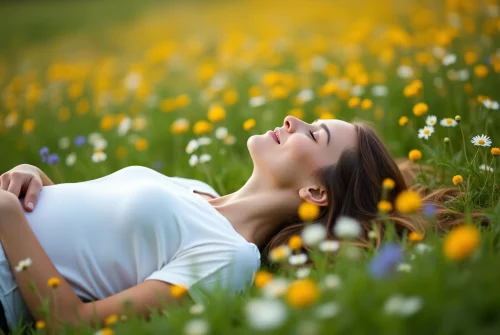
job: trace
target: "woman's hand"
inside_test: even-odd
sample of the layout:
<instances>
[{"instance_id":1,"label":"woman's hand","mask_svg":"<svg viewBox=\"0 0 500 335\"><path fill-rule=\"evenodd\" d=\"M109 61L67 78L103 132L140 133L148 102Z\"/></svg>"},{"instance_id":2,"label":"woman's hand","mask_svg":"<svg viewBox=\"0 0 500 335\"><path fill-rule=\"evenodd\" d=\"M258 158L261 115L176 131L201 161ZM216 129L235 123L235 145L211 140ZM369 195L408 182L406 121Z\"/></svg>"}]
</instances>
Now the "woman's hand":
<instances>
[{"instance_id":1,"label":"woman's hand","mask_svg":"<svg viewBox=\"0 0 500 335\"><path fill-rule=\"evenodd\" d=\"M0 178L0 189L10 192L19 198L20 196L25 195L24 204L24 208L28 211L33 211L37 201L38 196L43 186L47 186L53 184L40 169L34 166L26 164L22 164L1 175Z\"/></svg>"}]
</instances>

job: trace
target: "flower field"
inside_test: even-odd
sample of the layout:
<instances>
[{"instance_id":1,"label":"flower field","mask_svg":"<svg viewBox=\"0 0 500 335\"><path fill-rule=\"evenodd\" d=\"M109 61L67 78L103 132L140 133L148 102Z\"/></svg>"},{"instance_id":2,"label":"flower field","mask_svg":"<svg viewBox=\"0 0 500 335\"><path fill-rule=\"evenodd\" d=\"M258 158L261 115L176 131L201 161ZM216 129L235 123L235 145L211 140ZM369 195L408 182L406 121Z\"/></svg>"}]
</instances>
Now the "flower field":
<instances>
[{"instance_id":1,"label":"flower field","mask_svg":"<svg viewBox=\"0 0 500 335\"><path fill-rule=\"evenodd\" d=\"M130 315L111 315L101 328L68 329L68 333L91 334L368 334L500 334L500 5L494 0L327 1L271 0L161 2L153 0L139 2L110 0L99 2L39 2L0 4L0 27L3 46L0 50L0 174L23 162L40 167L56 184L94 179L130 165L147 166L166 175L197 179L208 183L223 195L241 188L253 170L246 144L249 137L282 126L284 116L291 115L311 123L317 119L365 120L374 125L395 158L413 163L415 174L413 184L435 189L454 187L459 195L443 203L447 208L465 214L463 221L443 230L434 225L441 214L435 207L423 204L420 195L411 191L403 192L393 203L382 199L378 208L386 229L380 241L375 224L364 249L358 245L361 228L356 220L341 217L332 232L339 240L327 240L323 226L313 223L317 209L306 204L299 208L299 216L310 224L298 235L265 256L250 290L238 298L217 291L205 306L187 301L183 306L166 306L163 314L155 313L149 322ZM386 216L393 210L411 217L421 212L425 219L424 230L398 237L393 223ZM27 332L48 333L43 321ZM393 180L384 180L384 191L394 188ZM174 294L186 300L186 291L178 287ZM57 290L58 283L49 280L47 284ZM303 245L312 251L304 254Z\"/></svg>"}]
</instances>

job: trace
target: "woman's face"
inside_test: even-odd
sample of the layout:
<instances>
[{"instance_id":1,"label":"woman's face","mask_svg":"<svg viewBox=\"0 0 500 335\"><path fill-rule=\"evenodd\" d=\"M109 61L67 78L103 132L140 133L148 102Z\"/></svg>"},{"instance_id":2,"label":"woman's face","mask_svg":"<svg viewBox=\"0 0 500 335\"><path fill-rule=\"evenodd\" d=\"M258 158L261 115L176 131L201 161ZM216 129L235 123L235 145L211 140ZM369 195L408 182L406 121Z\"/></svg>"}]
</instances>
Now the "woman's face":
<instances>
[{"instance_id":1,"label":"woman's face","mask_svg":"<svg viewBox=\"0 0 500 335\"><path fill-rule=\"evenodd\" d=\"M310 182L313 175L318 169L336 163L343 150L357 145L357 136L355 127L350 123L339 120L317 120L310 124L291 116L287 116L284 120L283 126L270 131L262 135L254 135L249 138L247 144L255 168L259 174L265 174L269 178L279 187L303 187L305 182Z\"/></svg>"}]
</instances>

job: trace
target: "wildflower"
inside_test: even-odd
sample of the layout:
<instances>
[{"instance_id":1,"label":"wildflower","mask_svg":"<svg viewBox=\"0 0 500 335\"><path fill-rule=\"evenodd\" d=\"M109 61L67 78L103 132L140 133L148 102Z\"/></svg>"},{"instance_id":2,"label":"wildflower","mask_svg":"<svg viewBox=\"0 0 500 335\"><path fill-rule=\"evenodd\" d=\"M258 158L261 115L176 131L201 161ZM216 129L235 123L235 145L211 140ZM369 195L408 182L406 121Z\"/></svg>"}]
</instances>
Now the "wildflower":
<instances>
[{"instance_id":1,"label":"wildflower","mask_svg":"<svg viewBox=\"0 0 500 335\"><path fill-rule=\"evenodd\" d=\"M172 134L181 134L187 132L189 128L189 122L187 119L183 118L179 118L173 122L170 129Z\"/></svg>"},{"instance_id":2,"label":"wildflower","mask_svg":"<svg viewBox=\"0 0 500 335\"><path fill-rule=\"evenodd\" d=\"M432 127L437 123L437 117L433 115L431 115L426 118L426 125Z\"/></svg>"},{"instance_id":3,"label":"wildflower","mask_svg":"<svg viewBox=\"0 0 500 335\"><path fill-rule=\"evenodd\" d=\"M496 101L493 101L489 99L487 99L482 102L484 106L488 109L493 110L498 110L500 108L500 104Z\"/></svg>"},{"instance_id":4,"label":"wildflower","mask_svg":"<svg viewBox=\"0 0 500 335\"><path fill-rule=\"evenodd\" d=\"M444 57L443 57L442 61L443 65L448 66L455 63L457 58L456 54L449 54Z\"/></svg>"},{"instance_id":5,"label":"wildflower","mask_svg":"<svg viewBox=\"0 0 500 335\"><path fill-rule=\"evenodd\" d=\"M298 250L298 249L302 248L302 240L300 236L298 235L294 235L292 236L291 236L288 242L288 245L292 251Z\"/></svg>"},{"instance_id":6,"label":"wildflower","mask_svg":"<svg viewBox=\"0 0 500 335\"><path fill-rule=\"evenodd\" d=\"M323 288L330 289L337 289L341 287L342 283L342 282L339 276L335 274L329 274L324 277L321 285Z\"/></svg>"},{"instance_id":7,"label":"wildflower","mask_svg":"<svg viewBox=\"0 0 500 335\"><path fill-rule=\"evenodd\" d=\"M39 329L43 329L47 326L46 325L45 321L41 320L37 320L39 321L36 321L36 328Z\"/></svg>"},{"instance_id":8,"label":"wildflower","mask_svg":"<svg viewBox=\"0 0 500 335\"><path fill-rule=\"evenodd\" d=\"M299 335L312 335L319 334L319 330L318 332L319 327L318 322L313 320L302 320L301 322L300 320L296 327L296 334Z\"/></svg>"},{"instance_id":9,"label":"wildflower","mask_svg":"<svg viewBox=\"0 0 500 335\"><path fill-rule=\"evenodd\" d=\"M110 328L109 327L105 327L94 333L94 335L114 335L114 331Z\"/></svg>"},{"instance_id":10,"label":"wildflower","mask_svg":"<svg viewBox=\"0 0 500 335\"><path fill-rule=\"evenodd\" d=\"M408 237L408 241L411 242L420 242L424 239L424 235L414 231L413 231L409 233Z\"/></svg>"},{"instance_id":11,"label":"wildflower","mask_svg":"<svg viewBox=\"0 0 500 335\"><path fill-rule=\"evenodd\" d=\"M295 109L290 110L288 114L293 116L299 119L303 119L304 117L304 113L302 109L298 108L293 108Z\"/></svg>"},{"instance_id":12,"label":"wildflower","mask_svg":"<svg viewBox=\"0 0 500 335\"><path fill-rule=\"evenodd\" d=\"M412 268L410 264L406 263L400 263L397 267L397 271L404 272L410 272Z\"/></svg>"},{"instance_id":13,"label":"wildflower","mask_svg":"<svg viewBox=\"0 0 500 335\"><path fill-rule=\"evenodd\" d=\"M392 205L389 201L385 200L381 200L378 204L378 209L380 212L384 212L386 213L391 211L392 209Z\"/></svg>"},{"instance_id":14,"label":"wildflower","mask_svg":"<svg viewBox=\"0 0 500 335\"><path fill-rule=\"evenodd\" d=\"M193 132L198 135L210 132L212 130L213 126L209 122L202 120L200 120L195 123L193 127Z\"/></svg>"},{"instance_id":15,"label":"wildflower","mask_svg":"<svg viewBox=\"0 0 500 335\"><path fill-rule=\"evenodd\" d=\"M314 94L313 90L309 89L304 89L300 91L297 96L297 99L302 102L307 102L312 100L313 98L314 100ZM324 85L327 86L328 83ZM331 88L331 86L328 87Z\"/></svg>"},{"instance_id":16,"label":"wildflower","mask_svg":"<svg viewBox=\"0 0 500 335\"><path fill-rule=\"evenodd\" d=\"M430 137L433 132L434 134L434 128L431 126L426 126L423 128L418 130L418 138L424 138L426 141Z\"/></svg>"},{"instance_id":17,"label":"wildflower","mask_svg":"<svg viewBox=\"0 0 500 335\"><path fill-rule=\"evenodd\" d=\"M300 279L308 277L310 274L310 268L306 267L301 267L303 268L299 268L296 272L296 277Z\"/></svg>"},{"instance_id":18,"label":"wildflower","mask_svg":"<svg viewBox=\"0 0 500 335\"><path fill-rule=\"evenodd\" d=\"M334 252L338 251L340 247L340 243L338 241L326 240L324 241L322 241L319 245L319 249L324 252Z\"/></svg>"},{"instance_id":19,"label":"wildflower","mask_svg":"<svg viewBox=\"0 0 500 335\"><path fill-rule=\"evenodd\" d=\"M349 108L353 108L357 107L360 103L360 98L358 97L351 97L348 101L347 103Z\"/></svg>"},{"instance_id":20,"label":"wildflower","mask_svg":"<svg viewBox=\"0 0 500 335\"><path fill-rule=\"evenodd\" d=\"M403 254L400 245L393 243L384 245L376 256L372 260L369 265L369 271L371 275L375 278L383 278L388 276L392 274L395 270L397 266L403 259Z\"/></svg>"},{"instance_id":21,"label":"wildflower","mask_svg":"<svg viewBox=\"0 0 500 335\"><path fill-rule=\"evenodd\" d=\"M388 190L392 190L395 186L395 181L393 179L389 178L385 178L382 183L383 187L384 188Z\"/></svg>"},{"instance_id":22,"label":"wildflower","mask_svg":"<svg viewBox=\"0 0 500 335\"><path fill-rule=\"evenodd\" d=\"M380 85L374 85L372 88L372 94L375 96L380 97L387 96L388 92L388 88L386 86Z\"/></svg>"},{"instance_id":23,"label":"wildflower","mask_svg":"<svg viewBox=\"0 0 500 335\"><path fill-rule=\"evenodd\" d=\"M237 102L239 97L237 92L233 90L229 90L231 91L226 91L223 95L223 100L226 105L233 105Z\"/></svg>"},{"instance_id":24,"label":"wildflower","mask_svg":"<svg viewBox=\"0 0 500 335\"><path fill-rule=\"evenodd\" d=\"M491 146L492 143L490 138L489 137L489 136L482 134L483 135L478 135L473 137L471 141L475 146L480 146L487 147Z\"/></svg>"},{"instance_id":25,"label":"wildflower","mask_svg":"<svg viewBox=\"0 0 500 335\"><path fill-rule=\"evenodd\" d=\"M220 140L224 140L227 136L228 135L228 131L226 127L218 127L215 131L215 137Z\"/></svg>"},{"instance_id":26,"label":"wildflower","mask_svg":"<svg viewBox=\"0 0 500 335\"><path fill-rule=\"evenodd\" d=\"M228 145L233 145L236 141L236 140L235 136L231 135L229 135L224 139L224 143Z\"/></svg>"},{"instance_id":27,"label":"wildflower","mask_svg":"<svg viewBox=\"0 0 500 335\"><path fill-rule=\"evenodd\" d=\"M199 163L202 164L210 161L211 159L211 155L207 154L203 154L201 155L200 155L199 159Z\"/></svg>"},{"instance_id":28,"label":"wildflower","mask_svg":"<svg viewBox=\"0 0 500 335\"><path fill-rule=\"evenodd\" d=\"M261 96L258 96L250 98L249 103L250 106L253 107L258 107L264 105L266 102L265 98Z\"/></svg>"},{"instance_id":29,"label":"wildflower","mask_svg":"<svg viewBox=\"0 0 500 335\"><path fill-rule=\"evenodd\" d=\"M273 278L268 284L263 287L262 291L264 296L270 298L274 298L282 296L285 294L287 290L289 285L289 281L287 279L281 278Z\"/></svg>"},{"instance_id":30,"label":"wildflower","mask_svg":"<svg viewBox=\"0 0 500 335\"><path fill-rule=\"evenodd\" d=\"M105 153L101 151L98 151L94 152L91 158L94 163L97 163L105 161L107 157L106 153Z\"/></svg>"},{"instance_id":31,"label":"wildflower","mask_svg":"<svg viewBox=\"0 0 500 335\"><path fill-rule=\"evenodd\" d=\"M451 140L447 137L445 137L444 140L445 143L449 143L450 141Z\"/></svg>"},{"instance_id":32,"label":"wildflower","mask_svg":"<svg viewBox=\"0 0 500 335\"><path fill-rule=\"evenodd\" d=\"M47 285L52 288L56 288L60 286L60 282L61 282L59 278L55 277L52 277L48 280Z\"/></svg>"},{"instance_id":33,"label":"wildflower","mask_svg":"<svg viewBox=\"0 0 500 335\"><path fill-rule=\"evenodd\" d=\"M255 119L251 118L249 119L247 119L243 124L243 129L247 131L248 131L254 128L256 123Z\"/></svg>"},{"instance_id":34,"label":"wildflower","mask_svg":"<svg viewBox=\"0 0 500 335\"><path fill-rule=\"evenodd\" d=\"M345 216L342 216L337 219L335 224L333 228L335 233L338 237L348 239L352 239L356 238L361 235L362 230L360 224L356 219Z\"/></svg>"},{"instance_id":35,"label":"wildflower","mask_svg":"<svg viewBox=\"0 0 500 335\"><path fill-rule=\"evenodd\" d=\"M189 309L189 312L194 315L198 315L202 314L205 310L205 306L202 304L198 304L200 303L192 305Z\"/></svg>"},{"instance_id":36,"label":"wildflower","mask_svg":"<svg viewBox=\"0 0 500 335\"><path fill-rule=\"evenodd\" d=\"M445 118L440 121L440 125L446 127L454 127L458 124L455 119L449 118Z\"/></svg>"},{"instance_id":37,"label":"wildflower","mask_svg":"<svg viewBox=\"0 0 500 335\"><path fill-rule=\"evenodd\" d=\"M306 263L308 258L306 254L302 253L301 254L291 255L289 258L289 264L292 265L302 265Z\"/></svg>"},{"instance_id":38,"label":"wildflower","mask_svg":"<svg viewBox=\"0 0 500 335\"><path fill-rule=\"evenodd\" d=\"M210 107L207 118L212 122L219 122L225 119L226 114L225 109L221 106L217 104L215 104Z\"/></svg>"},{"instance_id":39,"label":"wildflower","mask_svg":"<svg viewBox=\"0 0 500 335\"><path fill-rule=\"evenodd\" d=\"M47 157L47 162L49 165L53 165L58 163L59 162L59 158L58 154L54 153L56 154L52 154Z\"/></svg>"},{"instance_id":40,"label":"wildflower","mask_svg":"<svg viewBox=\"0 0 500 335\"><path fill-rule=\"evenodd\" d=\"M462 225L452 230L445 238L443 245L443 250L445 257L449 259L454 261L458 261L462 260L466 258L476 250L479 245L480 241L480 235L479 231L475 226L469 225Z\"/></svg>"},{"instance_id":41,"label":"wildflower","mask_svg":"<svg viewBox=\"0 0 500 335\"><path fill-rule=\"evenodd\" d=\"M299 308L310 306L316 302L319 296L319 290L317 284L313 280L309 279L300 279L291 283L287 290L286 297L287 301L291 306Z\"/></svg>"},{"instance_id":42,"label":"wildflower","mask_svg":"<svg viewBox=\"0 0 500 335\"><path fill-rule=\"evenodd\" d=\"M377 231L375 230L370 230L368 233L368 238L374 240L378 239L379 235Z\"/></svg>"},{"instance_id":43,"label":"wildflower","mask_svg":"<svg viewBox=\"0 0 500 335\"><path fill-rule=\"evenodd\" d=\"M35 120L31 119L26 119L23 123L23 132L26 133L30 133L34 130L35 126Z\"/></svg>"},{"instance_id":44,"label":"wildflower","mask_svg":"<svg viewBox=\"0 0 500 335\"><path fill-rule=\"evenodd\" d=\"M103 131L107 131L109 130L114 126L115 122L114 117L110 115L106 115L101 119L100 124L100 129Z\"/></svg>"},{"instance_id":45,"label":"wildflower","mask_svg":"<svg viewBox=\"0 0 500 335\"><path fill-rule=\"evenodd\" d=\"M79 147L85 144L86 143L86 139L85 136L77 136L74 140L74 142L75 146Z\"/></svg>"},{"instance_id":46,"label":"wildflower","mask_svg":"<svg viewBox=\"0 0 500 335\"><path fill-rule=\"evenodd\" d=\"M148 146L148 141L142 137L135 142L135 149L138 151L142 151L140 152L147 150Z\"/></svg>"},{"instance_id":47,"label":"wildflower","mask_svg":"<svg viewBox=\"0 0 500 335\"><path fill-rule=\"evenodd\" d=\"M270 330L275 329L283 325L287 318L288 314L287 308L285 306L282 301L278 300L264 299L252 299L247 302L245 306L245 313L248 324L253 328L257 330Z\"/></svg>"},{"instance_id":48,"label":"wildflower","mask_svg":"<svg viewBox=\"0 0 500 335\"><path fill-rule=\"evenodd\" d=\"M184 296L187 292L188 291L186 286L182 285L172 285L170 288L170 293L173 297L178 298Z\"/></svg>"},{"instance_id":49,"label":"wildflower","mask_svg":"<svg viewBox=\"0 0 500 335\"><path fill-rule=\"evenodd\" d=\"M299 206L298 211L299 218L303 221L312 221L316 219L319 215L320 209L319 211L319 206L316 205L308 202L304 202Z\"/></svg>"},{"instance_id":50,"label":"wildflower","mask_svg":"<svg viewBox=\"0 0 500 335\"><path fill-rule=\"evenodd\" d=\"M208 333L209 331L209 325L207 321L203 319L192 319L187 322L184 328L184 333L187 335L203 335Z\"/></svg>"},{"instance_id":51,"label":"wildflower","mask_svg":"<svg viewBox=\"0 0 500 335\"><path fill-rule=\"evenodd\" d=\"M478 167L481 172L493 172L494 170L491 166L483 164L482 164Z\"/></svg>"},{"instance_id":52,"label":"wildflower","mask_svg":"<svg viewBox=\"0 0 500 335\"><path fill-rule=\"evenodd\" d=\"M431 248L429 245L422 243L418 243L417 245L416 243L415 250L416 252L421 255L426 253L432 250L432 246Z\"/></svg>"},{"instance_id":53,"label":"wildflower","mask_svg":"<svg viewBox=\"0 0 500 335\"><path fill-rule=\"evenodd\" d=\"M340 307L337 303L333 302L327 302L329 303L322 304L315 308L314 315L319 318L322 319L329 319L339 314L340 310Z\"/></svg>"},{"instance_id":54,"label":"wildflower","mask_svg":"<svg viewBox=\"0 0 500 335\"><path fill-rule=\"evenodd\" d=\"M407 124L409 120L408 117L404 116L403 116L399 118L398 123L401 126L403 126Z\"/></svg>"},{"instance_id":55,"label":"wildflower","mask_svg":"<svg viewBox=\"0 0 500 335\"><path fill-rule=\"evenodd\" d=\"M107 147L108 143L106 139L100 137L98 138L97 138L91 142L94 148L94 150L99 151L103 150Z\"/></svg>"},{"instance_id":56,"label":"wildflower","mask_svg":"<svg viewBox=\"0 0 500 335\"><path fill-rule=\"evenodd\" d=\"M395 207L400 213L405 214L411 213L416 211L422 207L422 201L420 196L417 192L410 190L406 190L400 193L399 193L395 200Z\"/></svg>"},{"instance_id":57,"label":"wildflower","mask_svg":"<svg viewBox=\"0 0 500 335\"><path fill-rule=\"evenodd\" d=\"M47 161L49 150L47 147L42 147L40 151L39 152L39 153L41 157L42 162L46 163Z\"/></svg>"},{"instance_id":58,"label":"wildflower","mask_svg":"<svg viewBox=\"0 0 500 335\"><path fill-rule=\"evenodd\" d=\"M413 111L414 115L419 116L421 116L428 112L428 106L426 103L420 102L421 103L417 103L413 108Z\"/></svg>"},{"instance_id":59,"label":"wildflower","mask_svg":"<svg viewBox=\"0 0 500 335\"><path fill-rule=\"evenodd\" d=\"M291 252L290 248L285 245L281 245L276 247L271 250L269 255L269 259L274 262L278 262L282 261L290 256Z\"/></svg>"},{"instance_id":60,"label":"wildflower","mask_svg":"<svg viewBox=\"0 0 500 335\"><path fill-rule=\"evenodd\" d=\"M494 156L500 156L500 148L496 147L495 147L491 149L491 154Z\"/></svg>"},{"instance_id":61,"label":"wildflower","mask_svg":"<svg viewBox=\"0 0 500 335\"><path fill-rule=\"evenodd\" d=\"M422 298L415 296L406 298L400 295L394 295L387 300L384 304L384 313L391 315L396 315L405 317L406 316L410 316L414 314L420 310L423 304Z\"/></svg>"},{"instance_id":62,"label":"wildflower","mask_svg":"<svg viewBox=\"0 0 500 335\"><path fill-rule=\"evenodd\" d=\"M361 103L361 108L364 110L368 110L373 107L373 102L369 99L363 99Z\"/></svg>"},{"instance_id":63,"label":"wildflower","mask_svg":"<svg viewBox=\"0 0 500 335\"><path fill-rule=\"evenodd\" d=\"M25 270L30 266L32 265L32 260L29 258L25 258L27 259L22 260L16 265L15 270L16 272L20 272Z\"/></svg>"},{"instance_id":64,"label":"wildflower","mask_svg":"<svg viewBox=\"0 0 500 335\"><path fill-rule=\"evenodd\" d=\"M411 161L415 162L421 159L422 158L422 154L421 151L417 150L418 149L414 149L410 151L408 156Z\"/></svg>"},{"instance_id":65,"label":"wildflower","mask_svg":"<svg viewBox=\"0 0 500 335\"><path fill-rule=\"evenodd\" d=\"M474 74L479 78L484 78L486 77L488 73L488 69L485 65L481 64L480 64L474 67Z\"/></svg>"},{"instance_id":66,"label":"wildflower","mask_svg":"<svg viewBox=\"0 0 500 335\"><path fill-rule=\"evenodd\" d=\"M455 175L452 179L453 184L455 185L459 185L463 183L463 177L460 175Z\"/></svg>"},{"instance_id":67,"label":"wildflower","mask_svg":"<svg viewBox=\"0 0 500 335\"><path fill-rule=\"evenodd\" d=\"M455 120L458 124L461 120L461 116L460 115L456 115L455 118Z\"/></svg>"},{"instance_id":68,"label":"wildflower","mask_svg":"<svg viewBox=\"0 0 500 335\"><path fill-rule=\"evenodd\" d=\"M187 154L192 154L195 150L199 148L199 142L195 139L191 139L188 143L185 150Z\"/></svg>"},{"instance_id":69,"label":"wildflower","mask_svg":"<svg viewBox=\"0 0 500 335\"><path fill-rule=\"evenodd\" d=\"M104 322L105 326L110 326L116 324L118 321L118 315L116 314L112 314L107 317L106 317Z\"/></svg>"},{"instance_id":70,"label":"wildflower","mask_svg":"<svg viewBox=\"0 0 500 335\"><path fill-rule=\"evenodd\" d=\"M428 203L424 205L424 215L428 217L431 217L435 215L436 211L436 206L434 204L430 204Z\"/></svg>"},{"instance_id":71,"label":"wildflower","mask_svg":"<svg viewBox=\"0 0 500 335\"><path fill-rule=\"evenodd\" d=\"M318 244L326 238L326 229L322 224L316 223L318 224L310 224L305 227L302 231L302 232L301 236L304 243L305 244L309 246L314 246Z\"/></svg>"},{"instance_id":72,"label":"wildflower","mask_svg":"<svg viewBox=\"0 0 500 335\"><path fill-rule=\"evenodd\" d=\"M199 160L197 155L194 154L190 156L189 161L189 165L192 167L198 164Z\"/></svg>"},{"instance_id":73,"label":"wildflower","mask_svg":"<svg viewBox=\"0 0 500 335\"><path fill-rule=\"evenodd\" d=\"M267 271L264 270L260 270L256 272L254 278L254 284L256 287L261 288L265 286L267 284L273 279L272 274Z\"/></svg>"}]
</instances>

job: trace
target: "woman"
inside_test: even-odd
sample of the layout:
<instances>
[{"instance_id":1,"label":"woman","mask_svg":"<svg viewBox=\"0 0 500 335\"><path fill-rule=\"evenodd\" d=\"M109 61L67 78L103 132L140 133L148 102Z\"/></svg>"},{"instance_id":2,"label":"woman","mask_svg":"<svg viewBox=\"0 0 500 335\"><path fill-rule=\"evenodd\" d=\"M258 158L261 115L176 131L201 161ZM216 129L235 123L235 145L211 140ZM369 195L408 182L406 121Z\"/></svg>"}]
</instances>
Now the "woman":
<instances>
[{"instance_id":1,"label":"woman","mask_svg":"<svg viewBox=\"0 0 500 335\"><path fill-rule=\"evenodd\" d=\"M371 220L375 220L384 178L392 178L396 185L389 195L390 201L407 186L397 165L380 139L371 128L361 123L349 123L338 120L320 120L309 124L287 115L281 128L248 138L247 144L254 166L253 173L242 188L231 194L220 196L207 184L187 179L167 177L145 167L129 167L102 178L86 182L54 185L40 169L24 165L1 175L0 207L0 238L5 254L0 257L2 272L2 302L8 321L13 328L20 318L43 319L37 308L41 305L40 300L29 288L29 281L33 281L43 297L51 297L53 290L46 285L50 277L60 278L56 303L50 303L51 315L56 315L63 322L76 325L80 319L95 325L96 320L102 323L108 315L123 313L123 303L130 300L137 315L148 316L150 309L159 309L163 303L176 301L171 292L172 285L185 285L193 301L200 299L204 290L210 290L218 278L237 293L247 287L260 265L260 253L287 241L289 237L300 232L303 226L295 213L302 202L314 203L321 208L319 221L323 222L330 232L336 218L342 215L358 218L369 229ZM33 262L27 271L14 272L15 265L28 257ZM56 330L62 323L50 318L46 323ZM403 219L394 217L404 227L418 229ZM21 207L18 197L24 195Z\"/></svg>"}]
</instances>

